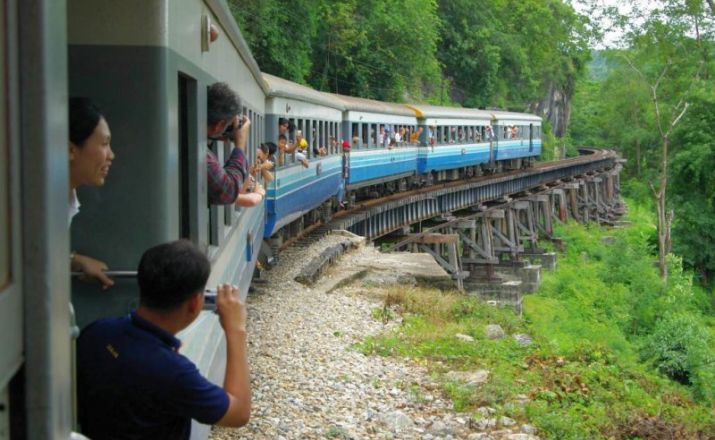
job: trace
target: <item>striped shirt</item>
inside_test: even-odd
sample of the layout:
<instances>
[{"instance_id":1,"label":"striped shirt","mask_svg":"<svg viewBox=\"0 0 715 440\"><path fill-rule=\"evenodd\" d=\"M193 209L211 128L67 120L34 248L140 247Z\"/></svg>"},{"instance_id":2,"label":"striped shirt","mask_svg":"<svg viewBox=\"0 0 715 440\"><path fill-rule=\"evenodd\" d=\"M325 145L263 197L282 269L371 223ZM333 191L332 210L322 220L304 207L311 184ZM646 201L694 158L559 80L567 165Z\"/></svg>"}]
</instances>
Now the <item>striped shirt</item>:
<instances>
[{"instance_id":1,"label":"striped shirt","mask_svg":"<svg viewBox=\"0 0 715 440\"><path fill-rule=\"evenodd\" d=\"M244 181L248 174L248 169L246 157L242 149L238 148L233 148L229 157L222 168L217 156L208 148L206 160L207 164L208 200L210 204L219 205L226 205L234 203L239 194Z\"/></svg>"}]
</instances>

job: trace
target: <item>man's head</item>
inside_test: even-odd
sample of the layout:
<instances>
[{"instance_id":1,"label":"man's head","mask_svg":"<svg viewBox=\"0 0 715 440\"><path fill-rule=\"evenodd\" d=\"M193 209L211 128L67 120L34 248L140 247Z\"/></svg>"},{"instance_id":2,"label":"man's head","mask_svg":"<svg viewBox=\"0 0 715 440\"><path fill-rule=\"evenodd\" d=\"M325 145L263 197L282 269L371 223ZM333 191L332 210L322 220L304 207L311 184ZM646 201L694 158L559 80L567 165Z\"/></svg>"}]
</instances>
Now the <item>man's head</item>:
<instances>
[{"instance_id":1,"label":"man's head","mask_svg":"<svg viewBox=\"0 0 715 440\"><path fill-rule=\"evenodd\" d=\"M209 259L193 244L187 240L179 240L152 247L142 254L138 269L138 282L140 290L140 302L142 306L158 313L170 313L178 310L190 303L190 314L195 315L185 324L187 325L194 319L203 306L203 294L211 269Z\"/></svg>"},{"instance_id":2,"label":"man's head","mask_svg":"<svg viewBox=\"0 0 715 440\"><path fill-rule=\"evenodd\" d=\"M218 82L209 86L207 94L207 136L212 137L217 136L224 132L225 128L232 123L233 118L241 113L241 99L226 83Z\"/></svg>"}]
</instances>

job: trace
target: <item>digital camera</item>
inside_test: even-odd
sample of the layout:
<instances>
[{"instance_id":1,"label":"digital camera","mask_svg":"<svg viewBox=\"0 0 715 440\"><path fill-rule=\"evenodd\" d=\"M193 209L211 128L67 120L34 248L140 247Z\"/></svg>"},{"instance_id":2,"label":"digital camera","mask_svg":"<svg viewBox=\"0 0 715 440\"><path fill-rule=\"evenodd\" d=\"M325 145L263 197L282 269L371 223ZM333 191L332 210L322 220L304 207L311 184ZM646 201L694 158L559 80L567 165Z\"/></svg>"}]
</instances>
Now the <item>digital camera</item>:
<instances>
[{"instance_id":1,"label":"digital camera","mask_svg":"<svg viewBox=\"0 0 715 440\"><path fill-rule=\"evenodd\" d=\"M204 294L204 303L203 310L212 311L216 311L217 307L216 303L217 291L215 288L206 288Z\"/></svg>"},{"instance_id":2,"label":"digital camera","mask_svg":"<svg viewBox=\"0 0 715 440\"><path fill-rule=\"evenodd\" d=\"M234 134L236 129L240 129L244 124L245 120L245 116L240 116L239 122L237 128L233 126L233 121L229 121L224 131L221 135L221 138L227 139L233 139L235 134Z\"/></svg>"}]
</instances>

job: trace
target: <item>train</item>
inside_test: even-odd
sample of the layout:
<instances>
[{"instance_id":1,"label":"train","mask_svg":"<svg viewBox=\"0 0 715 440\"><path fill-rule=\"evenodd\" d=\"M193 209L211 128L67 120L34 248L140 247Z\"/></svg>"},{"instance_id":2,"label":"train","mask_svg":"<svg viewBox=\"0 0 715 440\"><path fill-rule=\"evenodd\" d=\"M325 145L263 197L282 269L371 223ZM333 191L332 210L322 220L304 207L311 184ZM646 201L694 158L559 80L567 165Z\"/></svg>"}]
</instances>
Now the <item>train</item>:
<instances>
[{"instance_id":1,"label":"train","mask_svg":"<svg viewBox=\"0 0 715 440\"><path fill-rule=\"evenodd\" d=\"M122 315L138 305L136 280L131 276L144 249L160 243L185 237L200 246L213 265L209 283L233 282L245 298L255 273L275 259L284 243L311 224L329 219L338 209L349 208L361 200L446 181L531 166L541 153L541 117L524 113L384 102L319 91L261 72L225 0L4 0L0 9L0 46L2 89L0 109L0 238L0 439L68 438L76 428L74 409L73 342L81 328L99 317ZM250 164L256 161L256 150L262 142L278 140L278 121L288 119L309 143L307 169L288 153L283 164L276 166L264 203L254 208L208 205L206 184L206 87L217 81L227 82L242 98L244 113L253 121L246 153ZM68 164L67 101L70 96L88 96L103 109L110 126L116 159L104 187L80 189L81 211L67 229ZM204 313L180 335L183 351L212 381L221 382L226 351L215 314ZM71 250L98 257L121 275L108 292L71 278L67 258ZM229 154L232 144L225 142L214 145L220 161ZM194 424L192 438L206 438L210 427ZM325 147L325 155L315 154L312 148ZM396 132L403 138L389 146Z\"/></svg>"}]
</instances>

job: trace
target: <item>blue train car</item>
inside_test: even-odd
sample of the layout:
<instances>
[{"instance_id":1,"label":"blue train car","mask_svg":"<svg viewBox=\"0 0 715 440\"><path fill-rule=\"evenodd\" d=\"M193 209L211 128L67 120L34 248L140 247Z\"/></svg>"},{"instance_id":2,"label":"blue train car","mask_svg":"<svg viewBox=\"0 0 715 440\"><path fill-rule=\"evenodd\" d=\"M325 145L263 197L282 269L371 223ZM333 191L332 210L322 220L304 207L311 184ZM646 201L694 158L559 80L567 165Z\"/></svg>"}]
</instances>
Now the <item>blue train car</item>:
<instances>
[{"instance_id":1,"label":"blue train car","mask_svg":"<svg viewBox=\"0 0 715 440\"><path fill-rule=\"evenodd\" d=\"M498 111L494 111L494 131L496 138L495 159L511 168L518 168L531 164L541 153L541 118L530 114Z\"/></svg>"},{"instance_id":2,"label":"blue train car","mask_svg":"<svg viewBox=\"0 0 715 440\"><path fill-rule=\"evenodd\" d=\"M285 132L290 144L294 142L299 131L308 143L307 154L307 167L298 161L294 152L284 154L279 151L276 158L278 162L273 181L267 186L266 219L264 237L271 237L287 225L297 221L299 230L304 216L312 213L315 221L319 215L329 215L332 209L331 199L337 196L342 184L342 148L340 148L342 115L344 108L342 102L313 89L267 74L263 74L269 90L266 99L266 124L265 139L278 143L279 131L279 121L284 118L296 127L293 132Z\"/></svg>"},{"instance_id":3,"label":"blue train car","mask_svg":"<svg viewBox=\"0 0 715 440\"><path fill-rule=\"evenodd\" d=\"M475 166L488 163L493 160L491 140L491 127L493 116L491 112L475 109L443 107L424 105L409 105L415 112L424 133L418 156L417 169L421 175L437 175L440 181L446 178L457 178L472 174Z\"/></svg>"},{"instance_id":4,"label":"blue train car","mask_svg":"<svg viewBox=\"0 0 715 440\"><path fill-rule=\"evenodd\" d=\"M345 110L343 117L343 133L350 136L349 171L346 181L346 190L353 190L396 180L410 178L415 175L417 155L417 143L412 141L417 130L417 121L413 111L402 105L340 95L330 95L344 104Z\"/></svg>"}]
</instances>

